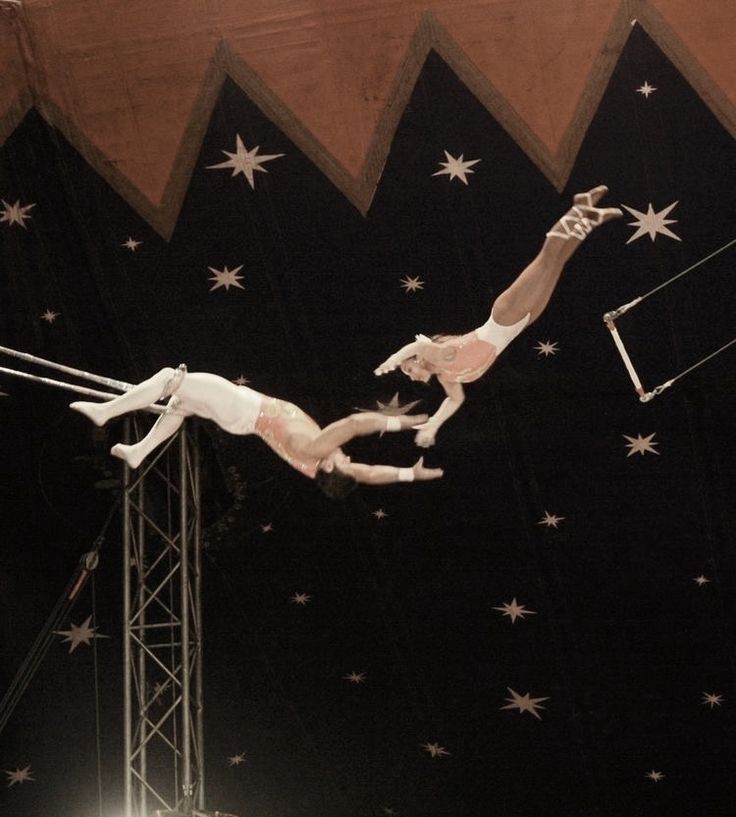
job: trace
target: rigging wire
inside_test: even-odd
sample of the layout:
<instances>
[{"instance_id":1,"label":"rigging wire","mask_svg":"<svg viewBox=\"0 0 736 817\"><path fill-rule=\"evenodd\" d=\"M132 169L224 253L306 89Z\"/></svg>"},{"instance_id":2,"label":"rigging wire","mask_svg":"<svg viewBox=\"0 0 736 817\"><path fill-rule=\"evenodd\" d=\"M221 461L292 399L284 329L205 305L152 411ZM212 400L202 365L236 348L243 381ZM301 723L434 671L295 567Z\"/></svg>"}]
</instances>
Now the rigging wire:
<instances>
[{"instance_id":1,"label":"rigging wire","mask_svg":"<svg viewBox=\"0 0 736 817\"><path fill-rule=\"evenodd\" d=\"M118 498L112 505L91 550L82 556L76 569L53 608L40 632L22 662L0 702L0 734L2 732L40 666L54 639L54 631L59 628L72 610L82 591L99 563L99 553L104 541L107 530L120 503Z\"/></svg>"}]
</instances>

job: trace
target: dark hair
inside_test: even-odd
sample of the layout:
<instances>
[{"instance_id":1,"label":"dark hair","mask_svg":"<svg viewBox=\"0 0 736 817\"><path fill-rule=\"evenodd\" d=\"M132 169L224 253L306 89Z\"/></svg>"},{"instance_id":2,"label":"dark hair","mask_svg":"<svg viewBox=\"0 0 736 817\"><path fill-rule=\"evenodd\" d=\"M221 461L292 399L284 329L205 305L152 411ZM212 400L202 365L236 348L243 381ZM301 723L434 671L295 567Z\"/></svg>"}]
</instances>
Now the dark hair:
<instances>
[{"instance_id":1,"label":"dark hair","mask_svg":"<svg viewBox=\"0 0 736 817\"><path fill-rule=\"evenodd\" d=\"M327 472L320 468L315 475L315 482L322 492L329 498L341 500L346 498L351 492L357 488L358 483L354 478L342 472L336 468L329 472Z\"/></svg>"}]
</instances>

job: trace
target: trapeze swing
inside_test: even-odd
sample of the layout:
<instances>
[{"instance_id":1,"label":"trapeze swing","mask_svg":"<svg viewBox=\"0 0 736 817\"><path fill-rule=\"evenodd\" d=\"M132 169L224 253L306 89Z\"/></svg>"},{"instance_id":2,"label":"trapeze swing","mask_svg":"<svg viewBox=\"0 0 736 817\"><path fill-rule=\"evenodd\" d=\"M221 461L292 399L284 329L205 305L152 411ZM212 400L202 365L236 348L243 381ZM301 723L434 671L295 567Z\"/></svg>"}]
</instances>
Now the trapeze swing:
<instances>
[{"instance_id":1,"label":"trapeze swing","mask_svg":"<svg viewBox=\"0 0 736 817\"><path fill-rule=\"evenodd\" d=\"M644 387L617 328L616 320L630 310L640 304L646 299L663 289L727 249L736 243L735 238L721 247L647 292L631 301L605 313L602 318L610 332L641 402L648 402L660 394L686 375L692 372L736 343L736 337L731 340L666 381L647 391Z\"/></svg>"}]
</instances>

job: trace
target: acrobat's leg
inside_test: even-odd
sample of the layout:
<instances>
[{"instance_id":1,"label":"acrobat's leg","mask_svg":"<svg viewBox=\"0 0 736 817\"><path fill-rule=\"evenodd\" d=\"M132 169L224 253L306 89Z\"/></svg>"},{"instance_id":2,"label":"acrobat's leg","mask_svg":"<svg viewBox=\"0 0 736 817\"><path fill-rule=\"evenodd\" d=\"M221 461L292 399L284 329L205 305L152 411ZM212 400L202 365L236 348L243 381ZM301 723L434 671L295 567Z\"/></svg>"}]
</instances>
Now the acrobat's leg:
<instances>
[{"instance_id":1,"label":"acrobat's leg","mask_svg":"<svg viewBox=\"0 0 736 817\"><path fill-rule=\"evenodd\" d=\"M111 454L123 460L132 468L137 468L145 457L154 449L178 431L185 418L185 413L176 413L176 406L179 399L174 395L170 400L166 412L160 415L146 436L136 443L131 445L117 444L111 449Z\"/></svg>"},{"instance_id":2,"label":"acrobat's leg","mask_svg":"<svg viewBox=\"0 0 736 817\"><path fill-rule=\"evenodd\" d=\"M107 402L95 402L79 401L69 404L71 408L85 415L98 426L102 426L111 419L125 413L146 407L160 399L167 391L167 386L177 377L177 370L170 367L166 367L148 379L137 385L127 392Z\"/></svg>"},{"instance_id":3,"label":"acrobat's leg","mask_svg":"<svg viewBox=\"0 0 736 817\"><path fill-rule=\"evenodd\" d=\"M511 325L530 315L530 323L537 319L544 310L558 282L564 266L590 232L603 223L622 216L622 211L617 208L599 208L595 206L609 188L602 185L574 197L574 206L551 228L539 253L511 285L494 302L492 314L496 322L505 326Z\"/></svg>"}]
</instances>

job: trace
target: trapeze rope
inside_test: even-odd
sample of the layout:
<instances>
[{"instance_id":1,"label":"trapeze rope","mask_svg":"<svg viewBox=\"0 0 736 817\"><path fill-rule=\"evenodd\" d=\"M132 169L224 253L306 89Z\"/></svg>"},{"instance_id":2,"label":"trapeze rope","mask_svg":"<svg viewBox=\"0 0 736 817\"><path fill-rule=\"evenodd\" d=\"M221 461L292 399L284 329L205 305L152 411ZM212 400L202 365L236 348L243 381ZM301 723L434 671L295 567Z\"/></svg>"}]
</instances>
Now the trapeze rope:
<instances>
[{"instance_id":1,"label":"trapeze rope","mask_svg":"<svg viewBox=\"0 0 736 817\"><path fill-rule=\"evenodd\" d=\"M641 402L647 402L657 396L670 387L678 380L701 366L736 343L736 337L716 350L650 391L645 390L618 331L615 322L619 317L651 296L697 268L736 243L735 238L724 245L698 261L642 295L627 303L604 314L603 319L609 329Z\"/></svg>"}]
</instances>

